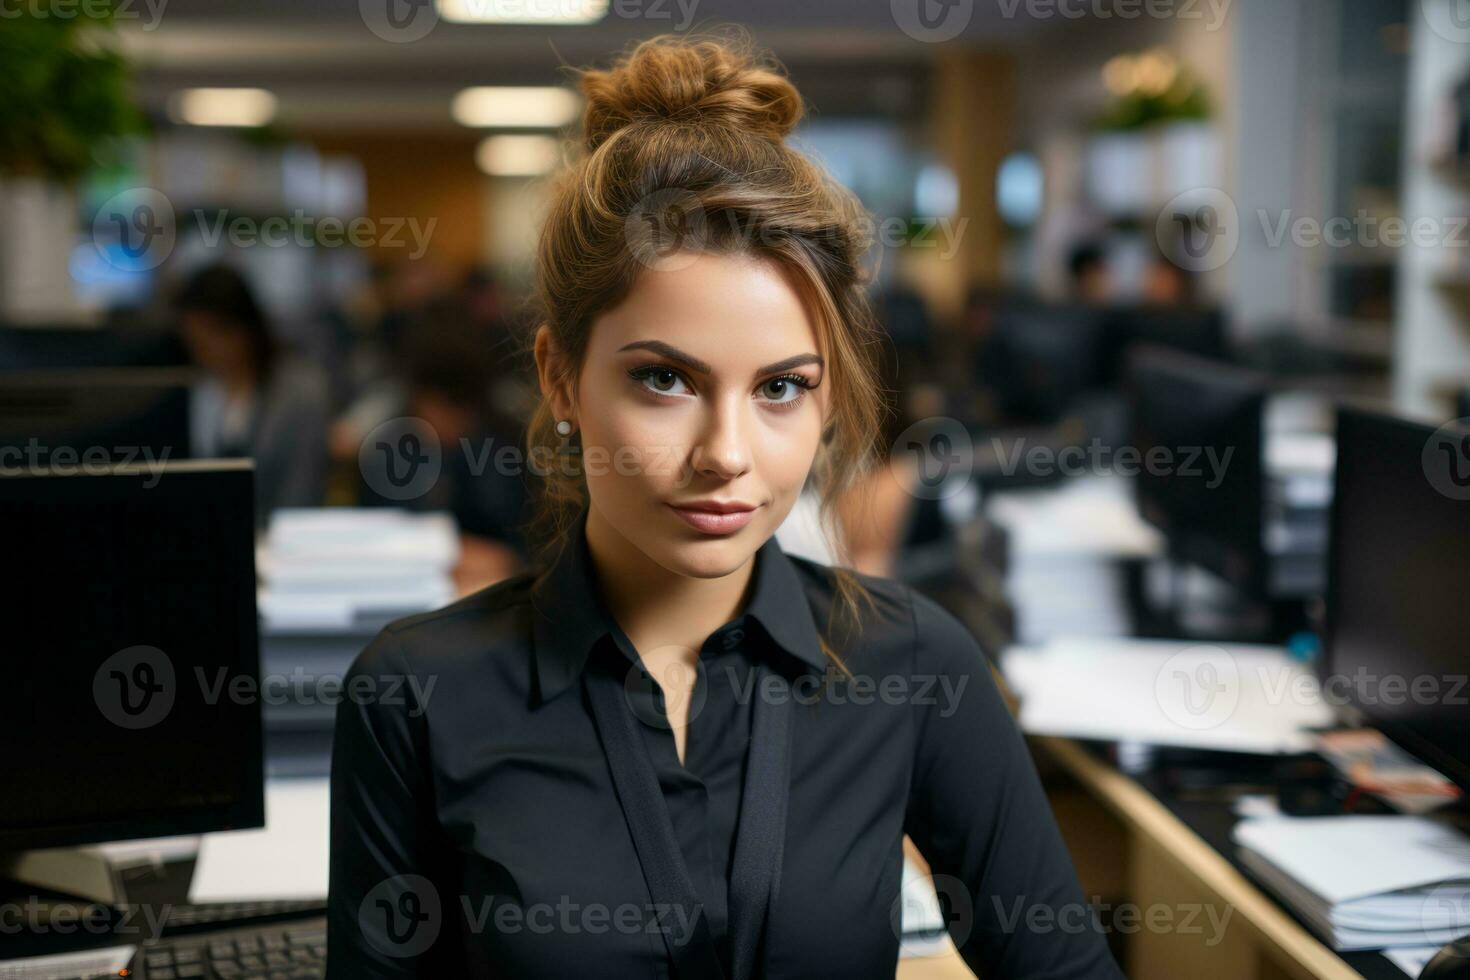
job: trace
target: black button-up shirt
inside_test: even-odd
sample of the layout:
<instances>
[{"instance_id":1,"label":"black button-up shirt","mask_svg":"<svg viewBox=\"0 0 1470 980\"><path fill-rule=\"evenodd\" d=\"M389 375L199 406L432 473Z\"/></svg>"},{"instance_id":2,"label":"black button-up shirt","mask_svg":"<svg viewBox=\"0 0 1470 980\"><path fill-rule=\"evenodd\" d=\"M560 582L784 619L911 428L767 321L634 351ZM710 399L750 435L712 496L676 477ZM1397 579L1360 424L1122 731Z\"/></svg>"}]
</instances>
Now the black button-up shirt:
<instances>
[{"instance_id":1,"label":"black button-up shirt","mask_svg":"<svg viewBox=\"0 0 1470 980\"><path fill-rule=\"evenodd\" d=\"M542 580L522 574L440 610L391 623L356 660L344 681L333 752L328 972L331 977L669 977L672 969L658 929L680 929L653 905L580 678L591 657L612 658L628 678L626 707L636 715L681 852L721 963L730 975L728 890L751 729L753 667L762 660L789 680L794 710L783 864L763 935L758 974L767 977L893 977L897 963L902 834L909 833L929 861L953 937L972 970L991 977L1120 978L1083 896L1027 751L974 640L957 620L928 598L892 581L863 577L875 600L858 637L839 648L853 680L831 671L818 641L836 592L830 568L783 554L773 537L757 551L752 596L744 612L705 641L690 706L685 761L681 766L658 689L600 597L586 544L584 510L564 551Z\"/></svg>"}]
</instances>

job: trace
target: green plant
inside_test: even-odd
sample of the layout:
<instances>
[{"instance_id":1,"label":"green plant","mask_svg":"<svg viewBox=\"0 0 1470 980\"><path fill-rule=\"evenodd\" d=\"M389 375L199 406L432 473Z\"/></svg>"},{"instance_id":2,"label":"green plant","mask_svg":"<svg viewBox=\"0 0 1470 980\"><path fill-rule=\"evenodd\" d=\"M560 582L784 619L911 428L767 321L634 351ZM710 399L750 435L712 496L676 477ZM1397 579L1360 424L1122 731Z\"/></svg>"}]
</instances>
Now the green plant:
<instances>
[{"instance_id":1,"label":"green plant","mask_svg":"<svg viewBox=\"0 0 1470 980\"><path fill-rule=\"evenodd\" d=\"M142 129L142 118L131 98L129 65L111 43L115 29L111 3L54 4L0 0L5 12L0 28L0 173L41 176L64 181L75 179L102 161L109 143Z\"/></svg>"},{"instance_id":2,"label":"green plant","mask_svg":"<svg viewBox=\"0 0 1470 980\"><path fill-rule=\"evenodd\" d=\"M1190 71L1177 63L1166 50L1153 49L1136 55L1122 55L1109 61L1103 72L1103 79L1113 96L1097 121L1098 129L1118 131L1136 130L1170 122L1209 119L1212 111L1207 92Z\"/></svg>"}]
</instances>

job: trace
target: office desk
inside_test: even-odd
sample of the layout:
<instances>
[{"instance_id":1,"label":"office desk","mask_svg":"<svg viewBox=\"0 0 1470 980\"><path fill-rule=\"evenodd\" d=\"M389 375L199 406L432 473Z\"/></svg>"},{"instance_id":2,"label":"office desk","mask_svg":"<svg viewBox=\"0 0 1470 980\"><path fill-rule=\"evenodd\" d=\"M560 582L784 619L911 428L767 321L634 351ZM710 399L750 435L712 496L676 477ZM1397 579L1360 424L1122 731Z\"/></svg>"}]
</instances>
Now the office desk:
<instances>
[{"instance_id":1,"label":"office desk","mask_svg":"<svg viewBox=\"0 0 1470 980\"><path fill-rule=\"evenodd\" d=\"M1240 980L1278 980L1282 978L1324 978L1328 980L1404 980L1405 975L1379 953L1337 954L1322 943L1268 893L1257 886L1225 855L1233 853L1228 836L1235 820L1228 804L1166 801L1161 785L1125 775L1088 745L1064 738L1036 737L1030 739L1040 768L1049 778L1049 794L1077 862L1086 894L1121 895L1142 909L1199 907L1223 917L1229 909L1221 942L1207 947L1208 928L1201 934L1141 929L1128 935L1123 968L1132 980L1189 977Z\"/></svg>"},{"instance_id":2,"label":"office desk","mask_svg":"<svg viewBox=\"0 0 1470 980\"><path fill-rule=\"evenodd\" d=\"M974 980L974 976L955 949L935 956L901 958L896 973L896 980Z\"/></svg>"}]
</instances>

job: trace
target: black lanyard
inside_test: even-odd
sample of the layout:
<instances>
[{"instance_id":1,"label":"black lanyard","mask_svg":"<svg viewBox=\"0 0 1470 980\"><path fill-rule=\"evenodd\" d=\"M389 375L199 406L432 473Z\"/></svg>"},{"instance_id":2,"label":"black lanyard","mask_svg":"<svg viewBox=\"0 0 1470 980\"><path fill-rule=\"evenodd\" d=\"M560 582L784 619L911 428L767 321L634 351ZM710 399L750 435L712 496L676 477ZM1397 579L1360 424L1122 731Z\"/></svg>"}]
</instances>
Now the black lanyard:
<instances>
[{"instance_id":1,"label":"black lanyard","mask_svg":"<svg viewBox=\"0 0 1470 980\"><path fill-rule=\"evenodd\" d=\"M594 659L583 673L595 721L607 756L616 792L628 823L651 898L660 909L682 908L695 924L688 942L680 943L669 929L660 930L680 980L725 980L702 910L678 844L665 802L620 676ZM756 697L729 890L729 924L734 980L752 980L763 973L756 968L763 927L778 887L784 846L790 763L792 697L788 682L763 662L756 663L751 690Z\"/></svg>"}]
</instances>

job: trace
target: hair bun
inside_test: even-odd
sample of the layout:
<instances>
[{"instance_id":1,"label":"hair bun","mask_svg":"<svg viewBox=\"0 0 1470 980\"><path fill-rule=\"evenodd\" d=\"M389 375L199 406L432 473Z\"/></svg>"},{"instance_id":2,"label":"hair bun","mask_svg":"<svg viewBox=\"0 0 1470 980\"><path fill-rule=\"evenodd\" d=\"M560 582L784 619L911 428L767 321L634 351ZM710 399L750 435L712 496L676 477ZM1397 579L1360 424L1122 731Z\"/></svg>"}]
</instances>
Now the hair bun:
<instances>
[{"instance_id":1,"label":"hair bun","mask_svg":"<svg viewBox=\"0 0 1470 980\"><path fill-rule=\"evenodd\" d=\"M730 126L776 141L783 139L803 114L802 99L793 84L772 65L751 55L749 44L724 40L693 40L673 35L665 35L642 41L608 70L588 70L581 73L581 87L587 102L583 118L585 145L590 152L621 128L640 121L659 120L689 124Z\"/></svg>"}]
</instances>

